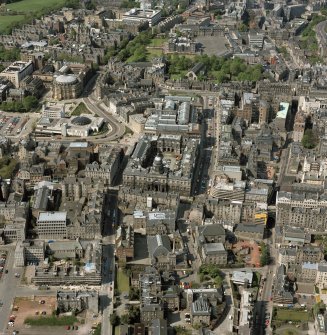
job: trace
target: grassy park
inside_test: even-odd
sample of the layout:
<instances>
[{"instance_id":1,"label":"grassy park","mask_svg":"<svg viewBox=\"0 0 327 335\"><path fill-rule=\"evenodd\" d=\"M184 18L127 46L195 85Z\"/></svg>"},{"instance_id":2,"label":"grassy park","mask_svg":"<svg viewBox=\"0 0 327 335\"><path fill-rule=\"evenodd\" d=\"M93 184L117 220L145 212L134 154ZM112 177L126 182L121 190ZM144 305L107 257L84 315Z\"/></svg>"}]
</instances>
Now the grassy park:
<instances>
[{"instance_id":1,"label":"grassy park","mask_svg":"<svg viewBox=\"0 0 327 335\"><path fill-rule=\"evenodd\" d=\"M0 34L6 34L10 33L11 29L17 24L21 24L28 23L34 18L40 17L44 14L46 14L53 10L58 9L64 6L70 6L76 0L46 0L48 1L40 0L22 0L17 2L11 3L6 5L6 15L0 15Z\"/></svg>"},{"instance_id":2,"label":"grassy park","mask_svg":"<svg viewBox=\"0 0 327 335\"><path fill-rule=\"evenodd\" d=\"M12 24L24 20L24 15L4 15L0 15L0 33L5 32L8 27Z\"/></svg>"},{"instance_id":3,"label":"grassy park","mask_svg":"<svg viewBox=\"0 0 327 335\"><path fill-rule=\"evenodd\" d=\"M64 6L65 2L65 0L46 0L48 1L40 0L24 0L12 3L11 3L7 5L5 7L11 11L14 11L22 13L34 12L42 10L49 10L57 8L61 6Z\"/></svg>"},{"instance_id":4,"label":"grassy park","mask_svg":"<svg viewBox=\"0 0 327 335\"><path fill-rule=\"evenodd\" d=\"M60 326L73 325L77 322L78 322L77 318L74 316L64 316L60 317L52 316L45 317L41 316L42 317L33 318L29 318L25 319L25 324L27 324L31 326Z\"/></svg>"},{"instance_id":5,"label":"grassy park","mask_svg":"<svg viewBox=\"0 0 327 335\"><path fill-rule=\"evenodd\" d=\"M82 101L74 110L71 115L72 116L78 116L82 114L91 114L91 113L84 103Z\"/></svg>"},{"instance_id":6,"label":"grassy park","mask_svg":"<svg viewBox=\"0 0 327 335\"><path fill-rule=\"evenodd\" d=\"M152 38L150 42L149 47L163 47L165 42L169 41L168 40L167 38Z\"/></svg>"},{"instance_id":7,"label":"grassy park","mask_svg":"<svg viewBox=\"0 0 327 335\"><path fill-rule=\"evenodd\" d=\"M307 312L303 310L282 309L281 309L278 309L277 312L276 319L283 321L305 322L309 321L310 319L310 314Z\"/></svg>"},{"instance_id":8,"label":"grassy park","mask_svg":"<svg viewBox=\"0 0 327 335\"><path fill-rule=\"evenodd\" d=\"M306 328L308 323L309 322L313 321L313 315L311 310L306 310L302 308L300 309L282 308L278 308L274 307L273 312L272 324L272 328L274 329L276 334L283 335L290 335L294 334L294 335L298 334L297 330Z\"/></svg>"},{"instance_id":9,"label":"grassy park","mask_svg":"<svg viewBox=\"0 0 327 335\"><path fill-rule=\"evenodd\" d=\"M117 272L117 287L119 292L129 292L129 278L120 268Z\"/></svg>"}]
</instances>

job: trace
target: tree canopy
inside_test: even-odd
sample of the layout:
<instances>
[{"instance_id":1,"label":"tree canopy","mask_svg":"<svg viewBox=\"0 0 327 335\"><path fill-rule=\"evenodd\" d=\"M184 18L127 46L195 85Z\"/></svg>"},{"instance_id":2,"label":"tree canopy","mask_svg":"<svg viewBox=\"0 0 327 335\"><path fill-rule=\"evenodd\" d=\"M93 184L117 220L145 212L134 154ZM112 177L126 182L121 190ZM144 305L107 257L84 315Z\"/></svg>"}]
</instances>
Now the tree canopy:
<instances>
[{"instance_id":1,"label":"tree canopy","mask_svg":"<svg viewBox=\"0 0 327 335\"><path fill-rule=\"evenodd\" d=\"M264 243L262 243L260 244L261 248L260 265L263 266L268 265L270 261L270 257L269 250L266 244Z\"/></svg>"},{"instance_id":2,"label":"tree canopy","mask_svg":"<svg viewBox=\"0 0 327 335\"><path fill-rule=\"evenodd\" d=\"M18 112L22 113L31 111L31 110L36 108L38 105L38 101L36 97L32 96L28 96L23 98L21 102L20 101L6 102L6 101L1 103L0 105L0 109L4 111L11 112Z\"/></svg>"},{"instance_id":3,"label":"tree canopy","mask_svg":"<svg viewBox=\"0 0 327 335\"><path fill-rule=\"evenodd\" d=\"M318 139L316 135L313 131L312 129L306 129L304 135L302 139L302 144L305 148L310 149L311 149L315 148L318 143Z\"/></svg>"}]
</instances>

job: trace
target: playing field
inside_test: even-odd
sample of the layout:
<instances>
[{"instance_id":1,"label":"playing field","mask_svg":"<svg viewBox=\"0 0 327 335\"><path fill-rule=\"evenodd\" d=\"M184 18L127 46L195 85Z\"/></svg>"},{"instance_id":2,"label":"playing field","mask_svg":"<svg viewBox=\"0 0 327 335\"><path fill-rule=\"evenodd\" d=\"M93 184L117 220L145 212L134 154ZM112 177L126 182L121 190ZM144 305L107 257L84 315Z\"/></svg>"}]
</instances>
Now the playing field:
<instances>
[{"instance_id":1,"label":"playing field","mask_svg":"<svg viewBox=\"0 0 327 335\"><path fill-rule=\"evenodd\" d=\"M8 16L4 16L0 15L0 33L4 32L10 24L18 22L24 19L24 16L22 15Z\"/></svg>"},{"instance_id":2,"label":"playing field","mask_svg":"<svg viewBox=\"0 0 327 335\"><path fill-rule=\"evenodd\" d=\"M32 12L39 11L45 9L57 7L57 8L64 5L65 1L66 0L46 0L48 1L40 0L24 0L17 2L6 5L6 9L7 8L13 11L28 13L26 12Z\"/></svg>"}]
</instances>

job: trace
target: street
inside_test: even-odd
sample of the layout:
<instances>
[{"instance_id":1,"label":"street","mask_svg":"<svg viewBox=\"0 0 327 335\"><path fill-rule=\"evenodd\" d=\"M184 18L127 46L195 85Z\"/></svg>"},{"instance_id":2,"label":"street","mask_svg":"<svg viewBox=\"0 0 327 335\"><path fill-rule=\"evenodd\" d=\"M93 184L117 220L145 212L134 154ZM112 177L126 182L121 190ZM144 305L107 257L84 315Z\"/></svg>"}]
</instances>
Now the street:
<instances>
[{"instance_id":1,"label":"street","mask_svg":"<svg viewBox=\"0 0 327 335\"><path fill-rule=\"evenodd\" d=\"M0 334L3 335L7 326L8 321L11 311L14 298L17 294L27 293L30 294L31 289L26 287L21 288L19 287L21 279L23 272L23 268L14 268L14 249L11 245L11 247L2 248L2 250L6 250L8 251L6 263L5 268L9 272L6 274L4 273L0 281L0 299L3 303L3 305L0 309ZM15 278L15 273L20 273L20 278Z\"/></svg>"}]
</instances>

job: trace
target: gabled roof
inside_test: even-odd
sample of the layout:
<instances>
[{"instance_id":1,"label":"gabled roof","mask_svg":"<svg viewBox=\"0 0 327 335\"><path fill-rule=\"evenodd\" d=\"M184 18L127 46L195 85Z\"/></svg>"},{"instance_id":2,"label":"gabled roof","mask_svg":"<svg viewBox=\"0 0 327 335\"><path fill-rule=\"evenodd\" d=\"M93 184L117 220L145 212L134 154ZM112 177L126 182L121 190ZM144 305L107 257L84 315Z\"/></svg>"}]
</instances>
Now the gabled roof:
<instances>
[{"instance_id":1,"label":"gabled roof","mask_svg":"<svg viewBox=\"0 0 327 335\"><path fill-rule=\"evenodd\" d=\"M149 256L150 258L157 257L161 255L168 255L171 251L170 241L168 236L166 235L159 235L159 234L155 236L148 236L147 239L148 248L149 252Z\"/></svg>"}]
</instances>

